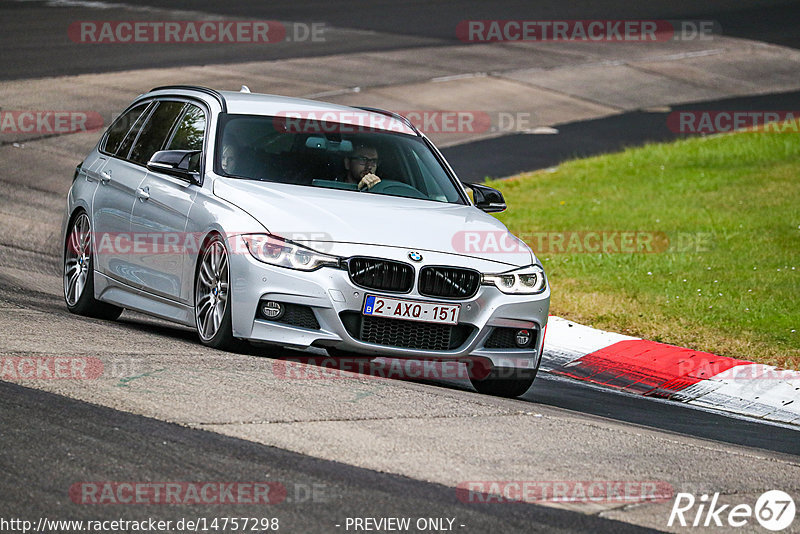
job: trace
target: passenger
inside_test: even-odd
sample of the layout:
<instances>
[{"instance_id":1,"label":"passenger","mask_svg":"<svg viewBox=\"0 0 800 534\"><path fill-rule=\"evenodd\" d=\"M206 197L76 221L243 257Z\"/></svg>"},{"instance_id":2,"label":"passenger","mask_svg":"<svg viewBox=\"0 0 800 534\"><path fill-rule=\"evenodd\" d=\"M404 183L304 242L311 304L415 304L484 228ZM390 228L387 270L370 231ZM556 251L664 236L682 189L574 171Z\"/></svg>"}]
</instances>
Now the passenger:
<instances>
[{"instance_id":1,"label":"passenger","mask_svg":"<svg viewBox=\"0 0 800 534\"><path fill-rule=\"evenodd\" d=\"M227 174L232 175L236 173L239 151L233 144L228 144L223 147L221 159L220 163L223 171Z\"/></svg>"}]
</instances>

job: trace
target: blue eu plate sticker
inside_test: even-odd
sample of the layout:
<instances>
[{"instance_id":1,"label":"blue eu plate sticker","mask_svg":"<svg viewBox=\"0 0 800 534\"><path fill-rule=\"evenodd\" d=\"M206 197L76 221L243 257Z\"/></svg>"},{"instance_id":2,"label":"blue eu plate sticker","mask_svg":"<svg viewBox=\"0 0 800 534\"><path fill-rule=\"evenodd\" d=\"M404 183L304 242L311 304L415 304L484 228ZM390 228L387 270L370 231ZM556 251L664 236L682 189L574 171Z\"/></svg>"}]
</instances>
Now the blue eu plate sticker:
<instances>
[{"instance_id":1,"label":"blue eu plate sticker","mask_svg":"<svg viewBox=\"0 0 800 534\"><path fill-rule=\"evenodd\" d=\"M375 296L367 296L365 302L363 314L371 315L373 311L374 307L375 300Z\"/></svg>"}]
</instances>

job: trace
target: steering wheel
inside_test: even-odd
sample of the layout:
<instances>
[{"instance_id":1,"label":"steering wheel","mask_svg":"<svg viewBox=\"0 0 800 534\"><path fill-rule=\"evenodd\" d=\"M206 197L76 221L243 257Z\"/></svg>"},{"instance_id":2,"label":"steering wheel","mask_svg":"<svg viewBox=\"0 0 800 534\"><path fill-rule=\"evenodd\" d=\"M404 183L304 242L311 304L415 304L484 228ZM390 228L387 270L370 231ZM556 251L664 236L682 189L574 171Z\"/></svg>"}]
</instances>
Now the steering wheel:
<instances>
[{"instance_id":1,"label":"steering wheel","mask_svg":"<svg viewBox=\"0 0 800 534\"><path fill-rule=\"evenodd\" d=\"M427 196L414 187L403 182L391 180L382 180L371 188L362 190L376 193L393 195L421 199L427 199Z\"/></svg>"}]
</instances>

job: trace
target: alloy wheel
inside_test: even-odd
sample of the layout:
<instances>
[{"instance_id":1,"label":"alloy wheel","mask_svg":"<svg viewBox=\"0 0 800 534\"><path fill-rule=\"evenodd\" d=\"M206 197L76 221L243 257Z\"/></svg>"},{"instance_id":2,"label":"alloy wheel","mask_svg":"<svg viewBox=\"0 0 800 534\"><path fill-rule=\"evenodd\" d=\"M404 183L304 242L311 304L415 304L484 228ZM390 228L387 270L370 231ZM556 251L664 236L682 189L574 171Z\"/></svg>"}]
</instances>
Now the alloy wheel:
<instances>
[{"instance_id":1,"label":"alloy wheel","mask_svg":"<svg viewBox=\"0 0 800 534\"><path fill-rule=\"evenodd\" d=\"M196 284L195 301L196 322L201 340L208 341L215 337L223 321L228 303L229 289L229 270L227 254L224 244L220 240L216 239L207 246L202 257Z\"/></svg>"},{"instance_id":2,"label":"alloy wheel","mask_svg":"<svg viewBox=\"0 0 800 534\"><path fill-rule=\"evenodd\" d=\"M90 270L91 248L91 230L88 214L82 213L74 221L67 242L64 267L64 292L66 301L69 306L76 306L86 287Z\"/></svg>"}]
</instances>

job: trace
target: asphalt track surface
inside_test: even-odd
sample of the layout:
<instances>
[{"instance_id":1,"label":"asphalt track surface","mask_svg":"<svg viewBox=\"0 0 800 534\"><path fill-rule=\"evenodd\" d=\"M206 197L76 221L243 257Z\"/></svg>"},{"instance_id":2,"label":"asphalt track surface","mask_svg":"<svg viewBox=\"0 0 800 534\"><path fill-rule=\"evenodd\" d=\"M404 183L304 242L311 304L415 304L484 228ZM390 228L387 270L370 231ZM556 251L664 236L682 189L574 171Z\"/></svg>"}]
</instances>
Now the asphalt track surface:
<instances>
[{"instance_id":1,"label":"asphalt track surface","mask_svg":"<svg viewBox=\"0 0 800 534\"><path fill-rule=\"evenodd\" d=\"M1 439L3 476L0 480L0 508L2 515L33 520L42 517L65 519L120 519L139 520L148 517L177 521L182 518L212 517L279 517L281 532L324 533L343 531L346 517L409 517L456 518L454 531L463 532L648 532L653 531L583 513L519 503L490 504L461 502L452 488L317 459L282 450L121 412L10 384L0 382L0 409L4 415ZM215 482L259 480L282 483L286 488L286 501L270 505L213 505L136 506L116 505L78 506L66 499L66 490L77 481L120 480L135 481L173 480Z\"/></svg>"},{"instance_id":2,"label":"asphalt track surface","mask_svg":"<svg viewBox=\"0 0 800 534\"><path fill-rule=\"evenodd\" d=\"M633 111L598 119L554 125L558 134L514 134L457 145L443 149L443 153L461 179L467 182L509 176L526 171L553 167L566 160L613 152L651 142L665 142L693 135L671 131L667 126L667 116L671 113L682 111L773 111L800 110L800 91L724 99L672 106L668 111Z\"/></svg>"},{"instance_id":3,"label":"asphalt track surface","mask_svg":"<svg viewBox=\"0 0 800 534\"><path fill-rule=\"evenodd\" d=\"M800 48L800 39L796 27L800 4L781 0L747 1L721 0L700 3L690 0L639 3L620 0L597 2L591 0L532 2L526 0L446 2L375 2L359 0L342 3L298 2L288 0L221 2L215 0L183 1L151 0L133 3L106 2L111 6L100 10L90 8L91 2L64 2L57 10L36 1L5 2L0 28L0 46L3 56L0 80L123 70L142 68L242 62L365 51L389 50L400 47L458 43L454 28L463 20L502 19L525 20L622 19L711 20L718 23L724 35L741 37ZM179 12L263 20L322 22L333 27L378 33L330 39L325 42L294 42L264 45L223 46L202 44L171 44L159 46L127 44L96 46L69 41L66 29L72 22L86 20L152 20L159 16L147 11L144 5ZM125 5L140 7L132 13L118 8ZM177 14L173 20L185 20L193 15Z\"/></svg>"},{"instance_id":4,"label":"asphalt track surface","mask_svg":"<svg viewBox=\"0 0 800 534\"><path fill-rule=\"evenodd\" d=\"M0 470L0 516L81 519L212 517L255 514L250 507L77 507L66 497L66 489L79 480L278 480L301 490L317 484L325 489L323 498L281 504L258 513L278 515L284 532L337 532L336 521L349 516L456 517L462 532L637 532L645 529L591 515L530 504L470 506L458 500L452 488L321 459L119 411L12 384L0 383ZM376 42L363 39L293 47L274 47L266 59L263 49L195 46L124 48L106 47L86 53L86 46L63 42L64 26L75 19L115 19L113 8L101 14L79 6L51 9L38 2L6 3L0 29L3 56L0 80L151 67L233 62L407 47L409 39L452 44L454 25L463 18L617 18L716 19L727 34L800 48L796 26L798 3L772 2L750 8L738 2L669 2L637 8L622 2L545 3L532 8L530 2L402 3L351 2L348 7L290 2L150 2L144 4L224 15L283 20L324 21L332 26L395 33L398 37ZM498 407L516 403L548 406L566 414L621 422L633 428L654 429L669 435L693 437L792 456L800 455L799 431L692 409L668 402L611 393L574 382L541 377L522 400L491 399ZM676 135L663 129L665 112L634 112L599 120L560 125L558 136L514 135L446 149L445 153L463 179L473 179L556 165L565 158L604 152L647 141L668 140ZM800 92L695 104L673 109L798 109ZM179 328L159 327L124 315L123 326L175 340L193 339L193 335ZM19 305L65 315L62 301L46 293L19 293ZM465 383L423 382L425 388L475 395ZM481 167L484 153L508 154L488 168ZM20 39L25 32L38 38Z\"/></svg>"}]
</instances>

